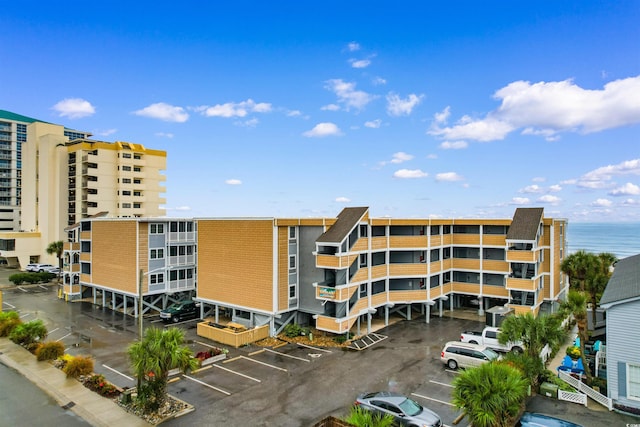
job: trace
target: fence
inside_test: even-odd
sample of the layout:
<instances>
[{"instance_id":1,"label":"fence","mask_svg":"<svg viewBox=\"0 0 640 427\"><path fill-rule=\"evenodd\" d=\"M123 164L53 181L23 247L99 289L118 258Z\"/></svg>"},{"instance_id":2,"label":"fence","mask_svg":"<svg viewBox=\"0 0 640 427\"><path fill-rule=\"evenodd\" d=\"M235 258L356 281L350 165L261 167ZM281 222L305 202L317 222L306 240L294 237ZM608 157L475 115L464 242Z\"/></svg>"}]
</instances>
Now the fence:
<instances>
[{"instance_id":1,"label":"fence","mask_svg":"<svg viewBox=\"0 0 640 427\"><path fill-rule=\"evenodd\" d=\"M569 391L559 390L558 393L558 399L560 400L567 401L580 404L587 406L587 395L582 393L568 392Z\"/></svg>"},{"instance_id":2,"label":"fence","mask_svg":"<svg viewBox=\"0 0 640 427\"><path fill-rule=\"evenodd\" d=\"M246 330L242 330L237 328L214 324L206 321L197 324L197 335L224 344L237 348L244 345L269 337L269 325L265 325Z\"/></svg>"},{"instance_id":3,"label":"fence","mask_svg":"<svg viewBox=\"0 0 640 427\"><path fill-rule=\"evenodd\" d=\"M572 376L560 370L558 373L559 378L560 378L572 386L579 391L585 393L587 396L606 407L611 411L613 408L613 403L611 399L601 394Z\"/></svg>"}]
</instances>

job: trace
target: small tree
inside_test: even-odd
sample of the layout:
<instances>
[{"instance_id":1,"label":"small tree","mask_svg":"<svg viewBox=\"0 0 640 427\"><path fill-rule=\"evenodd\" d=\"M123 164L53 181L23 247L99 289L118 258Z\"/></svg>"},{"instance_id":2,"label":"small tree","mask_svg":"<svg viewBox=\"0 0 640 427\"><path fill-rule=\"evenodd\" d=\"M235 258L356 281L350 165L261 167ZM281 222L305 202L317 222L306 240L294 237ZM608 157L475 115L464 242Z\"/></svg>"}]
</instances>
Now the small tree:
<instances>
[{"instance_id":1,"label":"small tree","mask_svg":"<svg viewBox=\"0 0 640 427\"><path fill-rule=\"evenodd\" d=\"M522 341L525 348L525 352L531 357L540 357L540 354L546 343L553 347L566 339L566 333L561 326L561 317L552 315L541 315L535 318L530 312L523 315L517 315L507 316L501 325L501 332L498 337L500 343L505 344L508 342Z\"/></svg>"},{"instance_id":2,"label":"small tree","mask_svg":"<svg viewBox=\"0 0 640 427\"><path fill-rule=\"evenodd\" d=\"M475 427L504 427L512 425L513 421L523 406L529 385L522 372L514 367L502 362L490 362L462 372L453 382L453 396L452 403L459 409L463 410L464 414Z\"/></svg>"},{"instance_id":3,"label":"small tree","mask_svg":"<svg viewBox=\"0 0 640 427\"><path fill-rule=\"evenodd\" d=\"M580 348L581 358L587 378L591 382L591 373L587 362L585 358L585 344L588 338L588 327L586 305L587 298L584 292L574 290L570 290L565 301L561 305L560 309L565 313L573 315L578 329L578 336L580 339Z\"/></svg>"},{"instance_id":4,"label":"small tree","mask_svg":"<svg viewBox=\"0 0 640 427\"><path fill-rule=\"evenodd\" d=\"M128 349L128 354L134 371L138 379L138 402L146 413L158 409L166 400L169 371L177 368L185 372L190 369L197 369L199 363L198 359L193 358L191 349L184 345L184 333L178 328L159 329L151 327L146 330L143 339L130 345Z\"/></svg>"},{"instance_id":5,"label":"small tree","mask_svg":"<svg viewBox=\"0 0 640 427\"><path fill-rule=\"evenodd\" d=\"M52 242L47 246L46 251L49 255L53 255L55 254L58 259L58 268L62 271L63 264L62 259L64 245L63 241L56 241ZM58 282L59 280L59 273L58 275Z\"/></svg>"}]
</instances>

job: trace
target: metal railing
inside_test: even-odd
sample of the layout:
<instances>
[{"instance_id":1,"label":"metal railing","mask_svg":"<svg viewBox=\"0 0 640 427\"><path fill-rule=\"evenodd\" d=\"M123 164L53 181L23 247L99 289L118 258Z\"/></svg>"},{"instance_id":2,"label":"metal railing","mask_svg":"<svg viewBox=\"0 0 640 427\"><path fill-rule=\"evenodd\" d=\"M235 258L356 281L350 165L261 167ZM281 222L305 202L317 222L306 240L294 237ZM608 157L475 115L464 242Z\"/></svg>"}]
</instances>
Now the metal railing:
<instances>
[{"instance_id":1,"label":"metal railing","mask_svg":"<svg viewBox=\"0 0 640 427\"><path fill-rule=\"evenodd\" d=\"M586 408L587 404L587 395L582 393L570 392L562 390L558 390L558 399L561 400L584 405Z\"/></svg>"},{"instance_id":2,"label":"metal railing","mask_svg":"<svg viewBox=\"0 0 640 427\"><path fill-rule=\"evenodd\" d=\"M558 377L572 386L579 391L585 393L587 396L606 407L611 411L613 408L613 400L601 394L592 388L570 375L562 371L558 371Z\"/></svg>"}]
</instances>

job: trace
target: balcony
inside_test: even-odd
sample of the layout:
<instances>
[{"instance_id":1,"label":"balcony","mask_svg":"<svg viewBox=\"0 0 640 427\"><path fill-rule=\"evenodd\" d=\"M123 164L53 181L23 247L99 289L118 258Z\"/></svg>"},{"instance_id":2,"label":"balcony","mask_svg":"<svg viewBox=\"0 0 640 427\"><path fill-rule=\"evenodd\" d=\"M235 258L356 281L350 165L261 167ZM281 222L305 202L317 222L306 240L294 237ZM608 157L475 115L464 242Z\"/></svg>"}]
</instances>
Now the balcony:
<instances>
[{"instance_id":1,"label":"balcony","mask_svg":"<svg viewBox=\"0 0 640 427\"><path fill-rule=\"evenodd\" d=\"M400 303L409 303L421 301L425 301L427 298L427 293L426 289L422 289L418 290L407 290L389 291L388 296L389 302Z\"/></svg>"},{"instance_id":2,"label":"balcony","mask_svg":"<svg viewBox=\"0 0 640 427\"><path fill-rule=\"evenodd\" d=\"M536 251L530 250L516 250L510 249L506 251L507 262L515 262L534 263L538 261L538 256Z\"/></svg>"},{"instance_id":3,"label":"balcony","mask_svg":"<svg viewBox=\"0 0 640 427\"><path fill-rule=\"evenodd\" d=\"M480 259L458 258L452 258L452 268L456 269L471 270L480 270Z\"/></svg>"},{"instance_id":4,"label":"balcony","mask_svg":"<svg viewBox=\"0 0 640 427\"><path fill-rule=\"evenodd\" d=\"M358 255L325 255L318 254L316 257L316 267L319 268L339 269L348 268L356 259Z\"/></svg>"},{"instance_id":5,"label":"balcony","mask_svg":"<svg viewBox=\"0 0 640 427\"><path fill-rule=\"evenodd\" d=\"M506 284L507 289L512 290L519 290L523 291L534 292L537 290L540 283L540 278L536 279L528 279L509 277Z\"/></svg>"},{"instance_id":6,"label":"balcony","mask_svg":"<svg viewBox=\"0 0 640 427\"><path fill-rule=\"evenodd\" d=\"M389 236L389 248L392 249L417 248L426 248L428 244L427 236L422 235L414 236Z\"/></svg>"},{"instance_id":7,"label":"balcony","mask_svg":"<svg viewBox=\"0 0 640 427\"><path fill-rule=\"evenodd\" d=\"M483 245L486 246L499 246L503 247L506 246L506 236L502 235L501 235L484 234L482 238Z\"/></svg>"},{"instance_id":8,"label":"balcony","mask_svg":"<svg viewBox=\"0 0 640 427\"><path fill-rule=\"evenodd\" d=\"M63 251L79 251L80 249L80 243L66 242L64 242L63 245Z\"/></svg>"},{"instance_id":9,"label":"balcony","mask_svg":"<svg viewBox=\"0 0 640 427\"><path fill-rule=\"evenodd\" d=\"M505 273L509 272L509 263L505 261L495 260L490 260L484 259L482 263L483 269L483 270L487 270L501 272L505 272Z\"/></svg>"},{"instance_id":10,"label":"balcony","mask_svg":"<svg viewBox=\"0 0 640 427\"><path fill-rule=\"evenodd\" d=\"M406 276L427 276L427 263L397 263L395 264L389 264L389 277Z\"/></svg>"},{"instance_id":11,"label":"balcony","mask_svg":"<svg viewBox=\"0 0 640 427\"><path fill-rule=\"evenodd\" d=\"M316 287L316 298L318 299L335 301L336 302L343 302L349 300L353 295L353 294L359 290L359 285L347 286L334 287L330 286L320 286L320 285Z\"/></svg>"},{"instance_id":12,"label":"balcony","mask_svg":"<svg viewBox=\"0 0 640 427\"><path fill-rule=\"evenodd\" d=\"M480 234L465 234L459 233L461 234L453 234L453 245L480 245Z\"/></svg>"}]
</instances>

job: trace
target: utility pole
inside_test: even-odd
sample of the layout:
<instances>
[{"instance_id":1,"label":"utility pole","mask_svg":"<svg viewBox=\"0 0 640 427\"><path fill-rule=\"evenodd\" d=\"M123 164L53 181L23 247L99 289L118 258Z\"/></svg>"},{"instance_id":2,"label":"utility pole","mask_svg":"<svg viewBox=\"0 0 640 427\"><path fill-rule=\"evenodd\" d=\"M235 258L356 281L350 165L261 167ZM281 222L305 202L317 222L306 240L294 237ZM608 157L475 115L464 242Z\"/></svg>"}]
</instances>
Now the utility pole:
<instances>
[{"instance_id":1,"label":"utility pole","mask_svg":"<svg viewBox=\"0 0 640 427\"><path fill-rule=\"evenodd\" d=\"M143 339L143 279L144 275L142 269L140 269L139 274L138 297L138 311L139 333L139 340L142 341Z\"/></svg>"}]
</instances>

